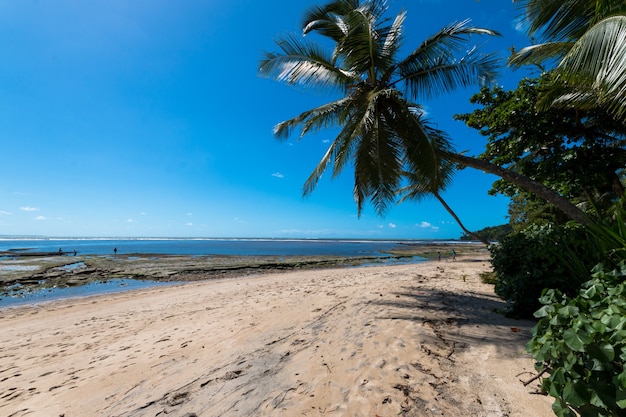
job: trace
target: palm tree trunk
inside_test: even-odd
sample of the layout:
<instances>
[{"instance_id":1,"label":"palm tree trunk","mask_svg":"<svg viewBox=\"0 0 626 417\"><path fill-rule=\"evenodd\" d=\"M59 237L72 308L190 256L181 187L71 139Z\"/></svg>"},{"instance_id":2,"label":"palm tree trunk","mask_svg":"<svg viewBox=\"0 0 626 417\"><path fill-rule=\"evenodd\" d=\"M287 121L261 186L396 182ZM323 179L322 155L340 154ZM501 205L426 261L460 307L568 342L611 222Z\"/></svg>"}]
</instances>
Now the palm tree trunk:
<instances>
[{"instance_id":1,"label":"palm tree trunk","mask_svg":"<svg viewBox=\"0 0 626 417\"><path fill-rule=\"evenodd\" d=\"M449 206L441 196L437 192L433 192L435 197L442 205L455 220L461 228L466 234L483 243L487 246L489 246L490 242L483 238L468 230L463 224L460 219L456 214Z\"/></svg>"},{"instance_id":2,"label":"palm tree trunk","mask_svg":"<svg viewBox=\"0 0 626 417\"><path fill-rule=\"evenodd\" d=\"M568 200L549 188L520 174L483 160L455 153L449 153L447 152L443 154L443 158L453 161L461 165L471 167L489 173L496 175L542 198L555 206L565 213L569 218L578 222L585 226L589 226L591 222L584 212L577 207Z\"/></svg>"}]
</instances>

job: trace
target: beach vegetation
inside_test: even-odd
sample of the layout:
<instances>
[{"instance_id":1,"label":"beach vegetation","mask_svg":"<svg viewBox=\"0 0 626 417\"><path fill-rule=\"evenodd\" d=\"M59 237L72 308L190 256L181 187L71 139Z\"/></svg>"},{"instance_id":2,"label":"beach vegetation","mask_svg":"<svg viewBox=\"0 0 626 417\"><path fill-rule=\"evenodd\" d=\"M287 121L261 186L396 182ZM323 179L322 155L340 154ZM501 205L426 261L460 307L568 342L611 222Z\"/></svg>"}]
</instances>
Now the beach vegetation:
<instances>
[{"instance_id":1,"label":"beach vegetation","mask_svg":"<svg viewBox=\"0 0 626 417\"><path fill-rule=\"evenodd\" d=\"M517 233L510 234L497 244L490 247L493 268L495 275L495 292L509 303L506 315L518 318L532 318L535 311L541 307L539 299L545 288L554 288L570 296L576 294L581 285L589 279L589 272L598 262L603 253L591 248L587 229L574 223L563 225L535 225Z\"/></svg>"},{"instance_id":2,"label":"beach vegetation","mask_svg":"<svg viewBox=\"0 0 626 417\"><path fill-rule=\"evenodd\" d=\"M536 367L539 372L547 372L549 376L542 380L543 390L555 398L553 409L556 415L565 417L588 416L622 416L626 414L626 370L624 366L626 359L626 263L622 262L617 269L609 269L599 265L595 268L591 280L586 282L575 296L568 296L555 289L546 290L541 297L542 308L534 314L539 320L533 331L533 336L527 348L537 361Z\"/></svg>"},{"instance_id":3,"label":"beach vegetation","mask_svg":"<svg viewBox=\"0 0 626 417\"><path fill-rule=\"evenodd\" d=\"M516 89L508 91L498 86L489 88L483 87L480 92L471 97L470 102L481 107L470 113L455 115L455 119L462 121L486 138L486 149L479 157L500 166L505 166L548 186L567 198L592 217L605 219L624 193L623 178L623 169L626 164L626 150L623 145L626 138L626 125L599 108L587 110L553 107L542 110L538 109L541 93L552 85L554 74L545 73L535 78L526 78L520 81ZM489 194L501 194L511 198L509 210L510 223L517 230L522 230L532 224L563 224L571 220L562 211L534 194L504 179L498 179Z\"/></svg>"},{"instance_id":4,"label":"beach vegetation","mask_svg":"<svg viewBox=\"0 0 626 417\"><path fill-rule=\"evenodd\" d=\"M523 19L521 23L526 26L528 34L533 40L533 44L513 53L509 61L513 65L518 66L532 64L544 69L547 64L555 67L551 70L555 82L541 94L541 108L556 107L590 110L601 108L617 120L626 122L626 42L626 3L622 0L572 0L566 1L516 0L523 11Z\"/></svg>"},{"instance_id":5,"label":"beach vegetation","mask_svg":"<svg viewBox=\"0 0 626 417\"><path fill-rule=\"evenodd\" d=\"M482 283L491 285L495 285L496 279L495 272L493 271L487 271L479 273L479 276Z\"/></svg>"},{"instance_id":6,"label":"beach vegetation","mask_svg":"<svg viewBox=\"0 0 626 417\"><path fill-rule=\"evenodd\" d=\"M496 226L490 226L474 232L473 234L481 237L481 238L490 242L498 242L505 238L508 235L513 232L512 226L508 223ZM465 234L460 237L460 240L466 241L469 240L474 240L473 236Z\"/></svg>"},{"instance_id":7,"label":"beach vegetation","mask_svg":"<svg viewBox=\"0 0 626 417\"><path fill-rule=\"evenodd\" d=\"M606 135L592 135L586 148L593 152L586 157L594 164L599 164L600 176L591 171L574 182L564 176L563 184L580 206L596 218L587 225L581 247L598 258L597 264L587 275L591 277L572 294L546 285L539 302L543 305L534 315L539 321L527 346L529 352L533 354L540 377L546 374L542 381L543 390L555 398L553 409L557 416L626 416L626 372L623 367L626 357L626 235L623 180L623 127L626 121L626 70L626 4L623 0L546 2L541 0L517 0L524 11L523 22L535 44L513 54L510 61L513 65L532 64L545 73L546 67L552 65L548 78L536 98L535 110L541 114L552 111L573 111L582 128L595 118L617 128ZM555 257L570 270L569 275L576 281L581 278L589 265L570 242L561 246ZM578 150L581 142L566 142L565 151ZM520 205L522 212L535 213L536 205ZM548 168L561 169L560 164L554 163ZM525 251L534 252L535 247L527 247Z\"/></svg>"}]
</instances>

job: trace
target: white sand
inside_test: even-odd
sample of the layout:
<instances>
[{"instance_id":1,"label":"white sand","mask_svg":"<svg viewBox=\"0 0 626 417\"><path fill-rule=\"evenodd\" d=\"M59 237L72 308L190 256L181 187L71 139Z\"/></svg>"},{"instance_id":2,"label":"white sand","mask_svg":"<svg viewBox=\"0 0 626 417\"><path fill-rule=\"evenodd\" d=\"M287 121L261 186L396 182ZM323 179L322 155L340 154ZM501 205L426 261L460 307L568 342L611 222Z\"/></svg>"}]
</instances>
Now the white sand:
<instances>
[{"instance_id":1,"label":"white sand","mask_svg":"<svg viewBox=\"0 0 626 417\"><path fill-rule=\"evenodd\" d=\"M448 416L531 417L552 416L551 398L537 394L538 382L524 387L521 381L532 378L533 360L524 350L533 322L508 320L492 310L504 307L489 285L481 284L478 274L490 267L487 256L426 264L306 271L191 283L184 285L55 302L38 306L0 309L0 416L84 417L89 416L381 416Z\"/></svg>"}]
</instances>

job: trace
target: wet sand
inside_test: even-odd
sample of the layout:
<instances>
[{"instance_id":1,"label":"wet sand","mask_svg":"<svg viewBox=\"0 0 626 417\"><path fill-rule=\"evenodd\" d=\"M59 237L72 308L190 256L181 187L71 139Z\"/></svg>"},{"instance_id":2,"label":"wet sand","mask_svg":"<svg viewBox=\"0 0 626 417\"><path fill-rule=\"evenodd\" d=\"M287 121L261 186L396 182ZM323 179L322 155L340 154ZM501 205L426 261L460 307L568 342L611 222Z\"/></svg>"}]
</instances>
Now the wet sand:
<instances>
[{"instance_id":1,"label":"wet sand","mask_svg":"<svg viewBox=\"0 0 626 417\"><path fill-rule=\"evenodd\" d=\"M533 360L524 350L533 322L510 320L494 311L505 306L490 286L481 282L479 274L490 269L487 254L419 264L309 270L192 282L181 285L53 302L29 307L0 309L0 415L7 416L269 416L500 416L522 417L551 416L551 398L537 394L538 382L525 386L521 383L534 375Z\"/></svg>"}]
</instances>

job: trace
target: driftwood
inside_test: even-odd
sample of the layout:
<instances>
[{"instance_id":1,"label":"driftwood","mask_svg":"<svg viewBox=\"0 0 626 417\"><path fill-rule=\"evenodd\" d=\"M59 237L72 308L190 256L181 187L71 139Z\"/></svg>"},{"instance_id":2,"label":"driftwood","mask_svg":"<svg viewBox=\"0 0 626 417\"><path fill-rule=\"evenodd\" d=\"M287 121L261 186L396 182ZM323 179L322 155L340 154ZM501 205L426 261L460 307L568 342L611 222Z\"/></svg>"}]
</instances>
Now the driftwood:
<instances>
[{"instance_id":1,"label":"driftwood","mask_svg":"<svg viewBox=\"0 0 626 417\"><path fill-rule=\"evenodd\" d=\"M538 374L534 376L530 379L524 382L523 383L524 386L527 386L536 380L542 377L542 375L549 371L549 367L547 366L545 366ZM518 374L518 376L520 375L522 374Z\"/></svg>"}]
</instances>

